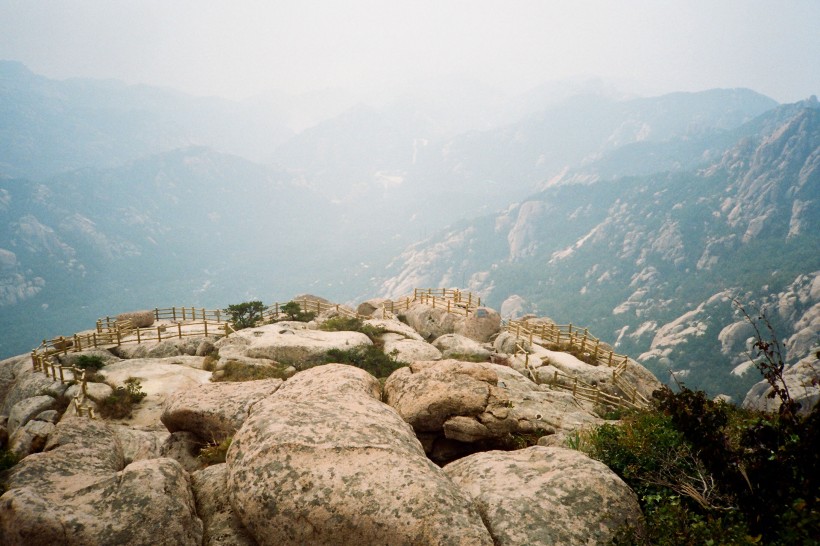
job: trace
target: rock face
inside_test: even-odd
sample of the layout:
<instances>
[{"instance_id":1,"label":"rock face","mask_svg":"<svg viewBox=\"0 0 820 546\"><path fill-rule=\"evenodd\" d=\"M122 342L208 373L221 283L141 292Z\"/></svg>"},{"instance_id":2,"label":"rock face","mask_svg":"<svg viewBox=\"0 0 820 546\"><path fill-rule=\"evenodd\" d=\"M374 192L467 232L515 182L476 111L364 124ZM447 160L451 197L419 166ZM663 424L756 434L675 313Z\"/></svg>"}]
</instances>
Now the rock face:
<instances>
[{"instance_id":1,"label":"rock face","mask_svg":"<svg viewBox=\"0 0 820 546\"><path fill-rule=\"evenodd\" d=\"M193 489L195 496L198 516L202 519L204 527L203 546L219 545L226 546L254 546L258 544L247 531L240 520L236 516L230 503L227 493L227 466L223 464L217 464L191 474Z\"/></svg>"},{"instance_id":2,"label":"rock face","mask_svg":"<svg viewBox=\"0 0 820 546\"><path fill-rule=\"evenodd\" d=\"M287 381L277 393L257 403L232 443L227 455L228 485L232 505L240 520L260 544L438 544L489 545L493 543L473 505L443 473L424 456L424 451L408 425L391 408L378 401L378 382L362 370L342 365L329 365L304 371Z\"/></svg>"},{"instance_id":3,"label":"rock face","mask_svg":"<svg viewBox=\"0 0 820 546\"><path fill-rule=\"evenodd\" d=\"M416 362L391 374L384 386L385 399L413 428L422 440L427 453L435 462L446 463L453 459L478 450L509 445L513 434L547 435L559 432L564 434L581 427L602 422L599 418L585 409L569 394L540 387L512 369L496 364L445 360L437 362Z\"/></svg>"},{"instance_id":4,"label":"rock face","mask_svg":"<svg viewBox=\"0 0 820 546\"><path fill-rule=\"evenodd\" d=\"M358 346L372 345L370 339L364 334L357 332L337 332L290 328L287 324L277 323L241 330L228 338L224 338L215 344L220 351L220 356L228 356L233 352L252 358L260 358L290 363L317 362L331 349L349 350Z\"/></svg>"},{"instance_id":5,"label":"rock face","mask_svg":"<svg viewBox=\"0 0 820 546\"><path fill-rule=\"evenodd\" d=\"M497 546L532 544L610 544L620 525L641 526L642 515L636 496L627 485L604 464L594 460L577 451L560 448L535 446L512 452L493 451L471 455L447 465L444 469L445 473L474 499Z\"/></svg>"},{"instance_id":6,"label":"rock face","mask_svg":"<svg viewBox=\"0 0 820 546\"><path fill-rule=\"evenodd\" d=\"M820 359L815 355L809 355L784 372L783 376L792 399L801 404L800 413L807 416L820 401ZM768 382L762 381L752 387L743 401L743 407L768 412L777 412L781 402L779 397L768 397L772 390Z\"/></svg>"},{"instance_id":7,"label":"rock face","mask_svg":"<svg viewBox=\"0 0 820 546\"><path fill-rule=\"evenodd\" d=\"M276 391L282 384L281 378L237 383L208 383L174 393L166 400L161 418L162 422L170 432L185 431L193 433L203 442L219 442L235 433L246 419L252 406Z\"/></svg>"},{"instance_id":8,"label":"rock face","mask_svg":"<svg viewBox=\"0 0 820 546\"><path fill-rule=\"evenodd\" d=\"M115 433L103 422L74 417L58 424L43 452L28 456L10 470L6 484L7 490L0 499L0 535L8 546L115 544L153 545L200 544L202 539L202 523L197 517L187 474L176 462L162 458L139 461L126 466Z\"/></svg>"}]
</instances>

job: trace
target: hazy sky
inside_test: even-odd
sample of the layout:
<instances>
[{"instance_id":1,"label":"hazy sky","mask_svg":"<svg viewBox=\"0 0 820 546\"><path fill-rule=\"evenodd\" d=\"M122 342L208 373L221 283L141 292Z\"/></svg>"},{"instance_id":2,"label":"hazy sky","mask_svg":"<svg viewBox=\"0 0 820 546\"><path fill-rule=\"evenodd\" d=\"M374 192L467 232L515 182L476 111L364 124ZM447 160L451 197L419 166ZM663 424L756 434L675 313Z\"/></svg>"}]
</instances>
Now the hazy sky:
<instances>
[{"instance_id":1,"label":"hazy sky","mask_svg":"<svg viewBox=\"0 0 820 546\"><path fill-rule=\"evenodd\" d=\"M360 93L378 93L400 88L412 81L463 76L515 94L544 82L579 77L599 76L624 91L653 94L677 90L693 91L716 87L749 87L786 103L820 93L820 0L543 1L435 0L327 0L257 0L0 0L0 59L21 60L34 71L55 78L81 77L114 78L128 82L168 86L193 94L243 98L271 89L298 92L336 86Z\"/></svg>"}]
</instances>

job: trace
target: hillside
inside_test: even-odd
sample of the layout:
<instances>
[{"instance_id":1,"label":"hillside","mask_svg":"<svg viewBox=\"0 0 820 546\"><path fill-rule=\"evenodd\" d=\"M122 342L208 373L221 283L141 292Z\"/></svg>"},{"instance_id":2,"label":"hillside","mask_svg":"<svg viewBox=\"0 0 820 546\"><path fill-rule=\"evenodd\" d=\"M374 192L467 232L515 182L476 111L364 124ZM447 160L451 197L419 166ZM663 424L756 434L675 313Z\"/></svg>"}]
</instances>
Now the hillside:
<instances>
[{"instance_id":1,"label":"hillside","mask_svg":"<svg viewBox=\"0 0 820 546\"><path fill-rule=\"evenodd\" d=\"M816 99L777 108L732 131L742 136L720 154L710 153L697 169L549 187L497 214L459 224L407 249L389 268L393 276L383 283L384 296L405 292L408 284L455 284L476 291L508 317L534 311L560 322L577 320L589 325L622 351L639 357L655 374L671 382L669 370L691 387L741 398L756 377L735 366L745 362L746 338L731 307L731 298L763 306L789 349L788 362L795 363L817 344L820 264L820 200L820 112ZM596 180L594 162L588 172L580 167L573 177Z\"/></svg>"}]
</instances>

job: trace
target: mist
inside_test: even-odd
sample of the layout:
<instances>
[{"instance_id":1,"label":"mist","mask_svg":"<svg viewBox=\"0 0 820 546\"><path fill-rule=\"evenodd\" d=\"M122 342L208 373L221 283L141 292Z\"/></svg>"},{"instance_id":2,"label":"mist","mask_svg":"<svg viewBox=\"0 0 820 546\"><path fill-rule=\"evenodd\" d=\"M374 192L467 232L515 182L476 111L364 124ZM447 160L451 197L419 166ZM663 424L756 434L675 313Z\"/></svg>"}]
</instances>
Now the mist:
<instances>
[{"instance_id":1,"label":"mist","mask_svg":"<svg viewBox=\"0 0 820 546\"><path fill-rule=\"evenodd\" d=\"M21 61L35 72L57 79L77 77L120 80L126 83L168 87L197 96L216 96L238 100L274 93L287 97L324 93L329 106L344 99L382 104L414 92L450 92L436 84L450 80L487 88L507 99L518 96L549 82L599 80L627 95L655 95L676 91L698 91L713 88L748 87L782 102L794 102L815 93L820 86L820 39L816 31L820 6L814 1L695 1L559 2L424 1L411 3L356 0L339 2L255 1L143 1L58 0L24 2L0 1L0 58Z\"/></svg>"}]
</instances>

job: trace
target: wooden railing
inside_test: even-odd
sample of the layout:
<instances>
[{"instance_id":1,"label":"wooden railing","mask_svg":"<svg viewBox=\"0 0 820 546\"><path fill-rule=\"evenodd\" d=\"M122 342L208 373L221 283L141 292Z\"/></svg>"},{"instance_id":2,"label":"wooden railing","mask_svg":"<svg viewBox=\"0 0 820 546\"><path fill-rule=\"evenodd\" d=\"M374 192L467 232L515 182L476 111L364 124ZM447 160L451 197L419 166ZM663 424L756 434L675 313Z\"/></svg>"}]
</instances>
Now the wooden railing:
<instances>
[{"instance_id":1,"label":"wooden railing","mask_svg":"<svg viewBox=\"0 0 820 546\"><path fill-rule=\"evenodd\" d=\"M574 397L598 404L603 403L611 406L629 409L642 409L650 406L650 401L622 377L629 360L628 356L617 354L610 350L603 350L600 340L590 335L588 329L575 327L571 324L565 325L549 324L545 323L531 324L526 321L510 321L505 324L505 329L517 337L515 354L523 356L526 368L532 380L537 383L541 383L530 362L531 352L525 349L521 341L544 346L559 345L555 350L564 351L568 348L580 351L595 361L597 365L605 365L612 368L612 385L624 393L624 397L605 392L598 386L585 383L577 378L556 370L552 379L545 383L552 388L572 391Z\"/></svg>"},{"instance_id":2,"label":"wooden railing","mask_svg":"<svg viewBox=\"0 0 820 546\"><path fill-rule=\"evenodd\" d=\"M589 355L597 363L613 367L628 361L628 356L614 353L611 349L607 350L602 346L602 342L590 334L587 328L580 328L571 324L564 325L540 323L532 324L527 321L520 321L512 320L505 325L505 329L517 337L543 346L551 344L568 347Z\"/></svg>"},{"instance_id":3,"label":"wooden railing","mask_svg":"<svg viewBox=\"0 0 820 546\"><path fill-rule=\"evenodd\" d=\"M135 343L158 342L165 340L196 336L227 336L235 331L231 323L221 321L221 311L188 310L184 308L155 309L155 317L159 316L163 320L176 320L171 324L161 324L156 326L140 328L135 327L130 319L118 320L107 317L98 320L96 329L89 332L74 334L70 337L62 336L44 340L31 354L33 369L46 374L54 380L63 383L75 381L81 385L80 391L72 401L77 414L95 418L93 408L88 404L86 370L71 366L65 366L58 363L55 356L101 347L119 346L125 343ZM66 371L72 372L72 377L67 377ZM206 317L217 317L216 321L210 320Z\"/></svg>"}]
</instances>

